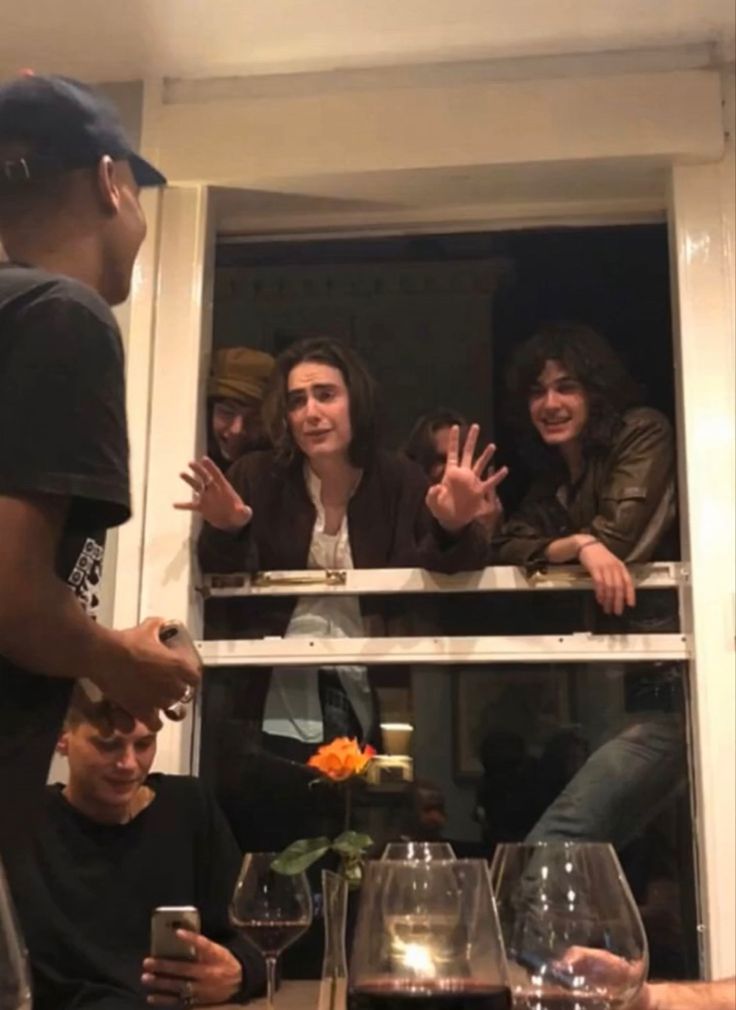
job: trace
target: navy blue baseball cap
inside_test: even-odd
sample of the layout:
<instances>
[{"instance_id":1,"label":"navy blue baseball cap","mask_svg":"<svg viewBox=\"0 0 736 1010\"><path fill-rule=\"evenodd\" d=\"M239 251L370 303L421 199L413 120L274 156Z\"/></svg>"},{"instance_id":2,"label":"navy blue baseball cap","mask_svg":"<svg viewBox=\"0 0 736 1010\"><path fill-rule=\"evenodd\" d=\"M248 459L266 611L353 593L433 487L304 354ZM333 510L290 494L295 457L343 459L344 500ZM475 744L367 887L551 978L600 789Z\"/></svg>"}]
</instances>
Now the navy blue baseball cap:
<instances>
[{"instance_id":1,"label":"navy blue baseball cap","mask_svg":"<svg viewBox=\"0 0 736 1010\"><path fill-rule=\"evenodd\" d=\"M164 175L133 151L114 105L104 96L81 82L58 76L43 76L27 73L0 85L0 187L58 175L75 169L96 166L102 157L128 161L136 181L140 187L165 185L167 180ZM9 160L2 153L2 147L18 148L18 156L14 151Z\"/></svg>"}]
</instances>

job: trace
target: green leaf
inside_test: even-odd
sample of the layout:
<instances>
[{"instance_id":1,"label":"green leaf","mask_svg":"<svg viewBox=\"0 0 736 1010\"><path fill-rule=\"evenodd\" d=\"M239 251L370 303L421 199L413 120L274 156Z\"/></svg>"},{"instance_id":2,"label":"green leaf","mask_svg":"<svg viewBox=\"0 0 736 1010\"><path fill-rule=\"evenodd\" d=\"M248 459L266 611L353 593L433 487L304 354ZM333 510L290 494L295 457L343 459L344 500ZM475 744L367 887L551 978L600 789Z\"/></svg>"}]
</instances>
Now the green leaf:
<instances>
[{"instance_id":1,"label":"green leaf","mask_svg":"<svg viewBox=\"0 0 736 1010\"><path fill-rule=\"evenodd\" d=\"M295 875L303 872L323 856L330 848L330 839L323 836L316 838L298 840L288 847L273 860L271 867L274 871L286 875Z\"/></svg>"},{"instance_id":2,"label":"green leaf","mask_svg":"<svg viewBox=\"0 0 736 1010\"><path fill-rule=\"evenodd\" d=\"M350 830L344 832L332 842L331 848L341 855L351 857L360 855L373 844L373 839L368 835Z\"/></svg>"}]
</instances>

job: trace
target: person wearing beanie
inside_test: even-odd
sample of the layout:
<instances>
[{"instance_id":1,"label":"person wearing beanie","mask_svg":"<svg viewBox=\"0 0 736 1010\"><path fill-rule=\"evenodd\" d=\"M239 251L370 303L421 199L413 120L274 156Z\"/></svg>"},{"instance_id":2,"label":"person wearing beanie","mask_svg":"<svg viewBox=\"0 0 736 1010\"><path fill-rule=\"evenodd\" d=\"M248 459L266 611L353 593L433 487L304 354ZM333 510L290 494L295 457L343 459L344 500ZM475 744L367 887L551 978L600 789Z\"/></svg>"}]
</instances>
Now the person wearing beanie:
<instances>
[{"instance_id":1,"label":"person wearing beanie","mask_svg":"<svg viewBox=\"0 0 736 1010\"><path fill-rule=\"evenodd\" d=\"M269 353L246 347L219 349L214 352L208 386L208 454L224 470L243 454L256 450L268 448L269 444L264 429L261 417L262 406L274 367L274 359Z\"/></svg>"}]
</instances>

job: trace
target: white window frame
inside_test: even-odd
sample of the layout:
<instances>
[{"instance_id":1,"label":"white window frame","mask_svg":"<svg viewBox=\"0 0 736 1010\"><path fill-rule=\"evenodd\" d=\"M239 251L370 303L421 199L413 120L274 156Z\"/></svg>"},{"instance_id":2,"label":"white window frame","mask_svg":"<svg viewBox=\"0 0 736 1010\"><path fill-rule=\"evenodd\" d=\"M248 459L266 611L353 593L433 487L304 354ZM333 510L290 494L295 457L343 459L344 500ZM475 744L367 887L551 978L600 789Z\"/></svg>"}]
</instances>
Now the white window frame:
<instances>
[{"instance_id":1,"label":"white window frame","mask_svg":"<svg viewBox=\"0 0 736 1010\"><path fill-rule=\"evenodd\" d=\"M691 727L703 949L706 972L715 976L735 973L736 927L732 897L736 890L736 779L732 720L736 701L734 671L734 503L733 278L734 262L733 202L727 198L729 159L702 164L672 165L664 212L671 228L680 458L680 502L686 556L692 580L683 590L687 600L684 636L641 636L626 657L689 658L692 689ZM196 530L189 513L172 511L170 502L180 496L176 474L203 442L202 412L192 411L192 403L202 403L205 363L209 352L217 192L206 185L188 184L170 188L149 212L153 230L138 272L132 316L128 371L136 519L121 531L115 577L114 622L125 626L152 612L185 620L197 636L201 627L201 610L193 574L191 539ZM524 636L522 646L496 638L463 642L436 638L414 643L424 663L448 662L446 651L484 661L499 647L520 660L548 659L551 640L546 636ZM167 728L161 739L159 767L184 773L193 767L196 727L190 721ZM584 656L587 663L622 651L611 638L563 636L553 639L555 656ZM255 662L264 644L218 643L204 646L208 661ZM372 650L372 662L395 661L408 639L352 642L352 646ZM489 207L475 214L474 228L511 227ZM570 216L544 211L545 224L569 224ZM452 210L444 223L438 215L431 230L455 230ZM578 225L587 219L584 208L577 207L573 216ZM524 215L514 225L542 223ZM350 234L361 234L360 222L351 224ZM279 651L270 643L269 663Z\"/></svg>"}]
</instances>

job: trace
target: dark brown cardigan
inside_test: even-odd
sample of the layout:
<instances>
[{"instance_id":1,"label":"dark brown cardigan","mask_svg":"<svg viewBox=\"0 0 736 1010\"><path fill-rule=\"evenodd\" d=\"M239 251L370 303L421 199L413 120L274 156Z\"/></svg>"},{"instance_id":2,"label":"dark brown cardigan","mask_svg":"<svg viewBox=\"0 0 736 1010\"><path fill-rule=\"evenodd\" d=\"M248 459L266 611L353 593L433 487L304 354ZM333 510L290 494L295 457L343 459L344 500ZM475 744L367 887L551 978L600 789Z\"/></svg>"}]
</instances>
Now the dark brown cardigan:
<instances>
[{"instance_id":1,"label":"dark brown cardigan","mask_svg":"<svg viewBox=\"0 0 736 1010\"><path fill-rule=\"evenodd\" d=\"M424 502L428 485L421 468L399 455L377 452L348 506L348 531L355 568L418 567L449 573L483 567L487 546L481 527L473 523L458 536L448 536L431 516ZM231 535L205 524L198 543L201 568L208 573L254 572L261 570L305 570L315 521L315 508L307 492L301 459L288 467L277 464L271 452L257 452L239 459L228 472L229 481L253 510L252 522L239 534ZM212 639L284 636L296 605L297 597L254 597L209 600L206 612L206 637ZM230 739L221 741L233 760L236 751L257 748L271 671L233 668L219 675L229 682L227 712L211 715L217 732ZM403 596L369 595L359 600L368 635L419 634L427 631L426 601Z\"/></svg>"},{"instance_id":2,"label":"dark brown cardigan","mask_svg":"<svg viewBox=\"0 0 736 1010\"><path fill-rule=\"evenodd\" d=\"M354 568L417 567L447 573L484 567L486 547L482 529L473 522L458 536L449 536L432 517L425 504L428 482L418 465L399 455L378 451L367 469L348 507L348 530ZM204 525L198 544L200 565L205 573L253 572L267 570L306 570L316 511L306 489L301 459L287 467L277 464L271 452L256 452L243 457L233 465L227 475L234 488L253 509L252 522L236 536ZM295 596L249 599L247 609L241 600L230 599L227 618L208 621L207 637L247 638L284 635L296 605ZM373 634L381 634L381 623L375 619L387 615L389 597L371 596L361 601L361 610Z\"/></svg>"}]
</instances>

